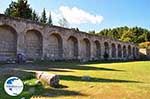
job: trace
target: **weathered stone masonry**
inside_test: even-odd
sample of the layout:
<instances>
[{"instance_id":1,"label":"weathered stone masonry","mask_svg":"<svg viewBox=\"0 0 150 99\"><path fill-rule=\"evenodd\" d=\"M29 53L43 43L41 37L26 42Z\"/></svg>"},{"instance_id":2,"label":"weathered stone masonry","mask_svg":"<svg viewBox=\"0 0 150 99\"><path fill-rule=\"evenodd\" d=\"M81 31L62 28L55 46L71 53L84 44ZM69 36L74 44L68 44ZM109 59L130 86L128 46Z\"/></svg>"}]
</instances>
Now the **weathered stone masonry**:
<instances>
[{"instance_id":1,"label":"weathered stone masonry","mask_svg":"<svg viewBox=\"0 0 150 99\"><path fill-rule=\"evenodd\" d=\"M138 58L138 48L135 44L129 43L124 43L114 39L102 36L98 36L85 33L84 32L76 31L73 29L69 29L56 26L43 25L39 23L31 22L33 21L17 18L8 17L6 16L1 14L0 17L0 59L1 61L9 59L15 59L17 54L22 53L26 56L27 59L38 59L45 58L51 60L78 60L76 59L83 60L103 60L104 58L104 54L107 54L109 60L128 60Z\"/></svg>"}]
</instances>

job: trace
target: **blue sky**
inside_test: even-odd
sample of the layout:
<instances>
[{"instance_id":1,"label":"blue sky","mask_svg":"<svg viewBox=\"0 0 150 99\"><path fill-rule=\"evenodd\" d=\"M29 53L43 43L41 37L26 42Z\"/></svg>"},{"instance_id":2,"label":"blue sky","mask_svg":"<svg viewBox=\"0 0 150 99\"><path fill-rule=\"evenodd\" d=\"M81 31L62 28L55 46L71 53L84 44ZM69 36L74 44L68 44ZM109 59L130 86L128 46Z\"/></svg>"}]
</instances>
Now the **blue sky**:
<instances>
[{"instance_id":1,"label":"blue sky","mask_svg":"<svg viewBox=\"0 0 150 99\"><path fill-rule=\"evenodd\" d=\"M62 16L66 18L68 21L70 25L68 26L73 27L79 27L80 30L85 31L94 30L99 31L105 28L112 28L122 26L128 26L132 27L134 26L138 26L149 29L150 27L150 0L28 0L32 8L36 10L39 14L42 12L43 8L45 8L47 12L50 12L51 10L53 21L54 19L54 24L58 25L58 21ZM7 8L11 1L12 0L0 0L0 13L4 13L2 12Z\"/></svg>"}]
</instances>

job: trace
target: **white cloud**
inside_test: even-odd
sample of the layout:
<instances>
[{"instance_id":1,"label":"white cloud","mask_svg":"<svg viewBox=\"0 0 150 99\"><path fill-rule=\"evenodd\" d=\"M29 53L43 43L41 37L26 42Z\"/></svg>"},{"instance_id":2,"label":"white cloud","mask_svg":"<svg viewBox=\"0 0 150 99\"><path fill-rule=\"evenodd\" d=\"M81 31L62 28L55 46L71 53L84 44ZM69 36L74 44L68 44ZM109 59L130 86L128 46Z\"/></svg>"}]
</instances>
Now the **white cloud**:
<instances>
[{"instance_id":1,"label":"white cloud","mask_svg":"<svg viewBox=\"0 0 150 99\"><path fill-rule=\"evenodd\" d=\"M58 23L59 21L62 17L63 16L59 13L61 12L55 11L51 11L51 14L53 22L55 25L60 25Z\"/></svg>"},{"instance_id":2,"label":"white cloud","mask_svg":"<svg viewBox=\"0 0 150 99\"><path fill-rule=\"evenodd\" d=\"M65 18L66 18L67 21L71 24L77 24L90 23L94 24L101 23L103 20L103 16L97 15L93 15L83 10L76 7L70 8L66 6L61 6L59 9L60 14Z\"/></svg>"}]
</instances>

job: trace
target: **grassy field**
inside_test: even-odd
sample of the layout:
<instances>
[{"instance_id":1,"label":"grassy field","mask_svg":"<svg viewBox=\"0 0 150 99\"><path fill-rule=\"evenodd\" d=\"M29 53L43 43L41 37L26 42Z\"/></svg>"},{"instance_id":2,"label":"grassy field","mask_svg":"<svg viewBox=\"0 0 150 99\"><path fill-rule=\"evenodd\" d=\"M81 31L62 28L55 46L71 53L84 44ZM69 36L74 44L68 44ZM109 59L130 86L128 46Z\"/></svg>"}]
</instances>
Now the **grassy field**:
<instances>
[{"instance_id":1,"label":"grassy field","mask_svg":"<svg viewBox=\"0 0 150 99\"><path fill-rule=\"evenodd\" d=\"M52 99L50 98L59 99L112 99L150 99L150 61L139 61L139 62L107 63L89 63L81 64L76 62L72 63L70 62L43 62L32 64L17 65L13 64L5 65L0 66L0 71L1 69L0 76L1 80L0 81L0 99L20 99L25 96L25 99ZM53 88L46 86L40 85L36 85L35 82L36 80L33 71L43 71L60 75L60 84L64 86L63 88ZM4 81L5 81L8 76L19 76L24 82L24 90L20 96L16 97L11 97L6 94L3 88ZM90 80L83 80L82 77L85 76L90 76Z\"/></svg>"}]
</instances>

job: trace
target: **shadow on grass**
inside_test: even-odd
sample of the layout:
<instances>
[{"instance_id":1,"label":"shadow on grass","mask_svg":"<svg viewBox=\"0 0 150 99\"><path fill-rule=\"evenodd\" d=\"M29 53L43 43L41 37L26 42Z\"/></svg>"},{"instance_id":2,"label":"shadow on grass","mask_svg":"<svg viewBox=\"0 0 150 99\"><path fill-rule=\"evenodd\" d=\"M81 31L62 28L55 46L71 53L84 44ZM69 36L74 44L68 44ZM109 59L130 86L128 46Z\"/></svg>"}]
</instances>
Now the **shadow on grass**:
<instances>
[{"instance_id":1,"label":"shadow on grass","mask_svg":"<svg viewBox=\"0 0 150 99\"><path fill-rule=\"evenodd\" d=\"M37 62L36 62L32 65L36 66L37 64L38 68L40 66L52 68L68 69L81 70L95 70L110 71L122 71L122 72L126 70L111 69L113 68L100 67L88 66L87 67L87 63L88 65L92 64L96 64L94 65L98 64L102 64L105 63L106 64L115 63L111 61L109 62L110 61L104 62L106 61L100 62L101 61L90 62L82 63L75 61L74 62L68 61L64 62L66 61L57 61L53 62L49 61L39 61ZM118 63L120 63L119 61Z\"/></svg>"},{"instance_id":2,"label":"shadow on grass","mask_svg":"<svg viewBox=\"0 0 150 99\"><path fill-rule=\"evenodd\" d=\"M25 83L24 85L24 89L21 95L20 95L16 97L12 97L6 94L3 88L4 83L7 78L11 76L16 76L20 78L21 80L25 81L35 79L35 75L34 73L19 71L7 71L9 72L4 75L0 75L0 77L2 77L1 81L0 82L0 95L2 99L22 99L20 98L25 97L25 99L29 99L34 96L35 97L50 97L48 98L53 97L69 96L87 96L79 92L65 89L63 88L68 88L68 86L62 85L61 85L57 88L52 88L50 87L46 88L42 86L44 85L38 85L34 84L30 85L30 81L29 83ZM34 88L34 93L33 91ZM30 90L31 89L33 90Z\"/></svg>"},{"instance_id":3,"label":"shadow on grass","mask_svg":"<svg viewBox=\"0 0 150 99\"><path fill-rule=\"evenodd\" d=\"M55 64L60 65L65 63L66 64L81 64L79 65L84 64L105 64L118 63L124 63L133 62L137 62L141 60L126 60L128 61L122 60L110 60L104 61L106 60L94 61L81 62L77 61L49 61L45 60L43 61L37 60L39 61L35 61L34 64L43 65L51 64ZM148 61L148 60L147 59L147 61Z\"/></svg>"},{"instance_id":4,"label":"shadow on grass","mask_svg":"<svg viewBox=\"0 0 150 99\"><path fill-rule=\"evenodd\" d=\"M35 97L35 98L40 96L41 97L50 97L48 98L53 97L68 96L86 96L86 95L79 92L75 91L66 90L58 88L52 88L48 87L50 88L45 88L41 85L35 85L29 86L31 85L25 85L25 88L21 96L24 96L29 98L34 97ZM34 91L30 91L31 88L35 90Z\"/></svg>"},{"instance_id":5,"label":"shadow on grass","mask_svg":"<svg viewBox=\"0 0 150 99\"><path fill-rule=\"evenodd\" d=\"M33 65L29 64L31 65L28 64L24 65L20 65L16 66L18 65L12 66L10 67L13 69L28 70L43 71L47 71L62 72L75 72L72 70L92 70L107 71L114 71L121 72L125 72L125 70L114 69L110 68L101 67L87 66L79 64L72 64L74 63L70 64L72 63L57 64L53 63L55 64L48 64L43 66L41 65L37 65L31 64Z\"/></svg>"},{"instance_id":6,"label":"shadow on grass","mask_svg":"<svg viewBox=\"0 0 150 99\"><path fill-rule=\"evenodd\" d=\"M45 67L44 68L36 68L36 66L34 68L23 68L28 70L40 70L40 71L55 71L55 72L73 72L73 71L71 71L71 70L101 70L101 71L120 71L120 72L124 72L124 70L112 69L111 68L103 68L103 67L100 67L98 68L98 67L92 67L92 66L78 66L77 65L75 66L75 65L72 65L72 66L65 66L65 65L61 66L59 65L57 66L55 65L55 66L47 66L46 68ZM68 70L65 70L65 69L68 69ZM70 68L71 70L69 70ZM51 67L49 68L49 67ZM61 69L62 69L62 70ZM63 70L64 69L64 70Z\"/></svg>"},{"instance_id":7,"label":"shadow on grass","mask_svg":"<svg viewBox=\"0 0 150 99\"><path fill-rule=\"evenodd\" d=\"M94 82L107 83L142 83L144 82L130 80L126 80L114 79L100 78L96 78L90 77L90 79L89 80L85 80L80 76L66 75L60 75L60 79L62 80L71 81L77 81L90 82Z\"/></svg>"},{"instance_id":8,"label":"shadow on grass","mask_svg":"<svg viewBox=\"0 0 150 99\"><path fill-rule=\"evenodd\" d=\"M26 99L30 99L31 97L35 97L35 99L39 97L44 97L48 98L53 97L70 96L86 96L86 95L76 91L65 90L60 88L52 88L48 87L50 88L45 88L41 85L24 85L24 89L22 93L18 96L14 97L10 96L6 93L5 93L4 89L0 88L0 92L1 90L0 94L1 98L0 99L21 99L23 97ZM1 86L2 86L1 82L0 85Z\"/></svg>"},{"instance_id":9,"label":"shadow on grass","mask_svg":"<svg viewBox=\"0 0 150 99\"><path fill-rule=\"evenodd\" d=\"M66 66L68 65L59 66L61 65L56 66L55 64L55 66L51 66L51 68L58 68L67 69L80 70L95 70L108 71L125 71L123 70L114 69L110 68L98 67L93 67L95 66L91 67L93 66L89 66L75 65Z\"/></svg>"},{"instance_id":10,"label":"shadow on grass","mask_svg":"<svg viewBox=\"0 0 150 99\"><path fill-rule=\"evenodd\" d=\"M125 70L113 69L114 68L101 67L87 66L88 63L88 65L91 64L101 64L101 62L89 62L85 63L75 62L70 62L66 61L68 62L62 61L59 62L55 61L57 62L45 61L37 61L39 62L35 62L32 64L8 64L0 67L3 68L10 68L14 69L13 68L25 70L30 70L43 71L47 71L62 72L73 72L73 70L93 70L108 71L112 71L125 72ZM104 63L103 61L102 63ZM109 62L108 63L109 65Z\"/></svg>"},{"instance_id":11,"label":"shadow on grass","mask_svg":"<svg viewBox=\"0 0 150 99\"><path fill-rule=\"evenodd\" d=\"M150 61L150 60L106 60L108 61L102 60L104 61L97 61L85 62L88 64L105 64L118 63L124 63L137 62L146 62Z\"/></svg>"}]
</instances>

